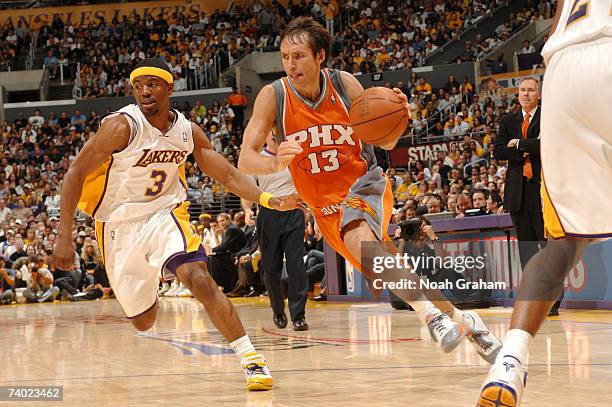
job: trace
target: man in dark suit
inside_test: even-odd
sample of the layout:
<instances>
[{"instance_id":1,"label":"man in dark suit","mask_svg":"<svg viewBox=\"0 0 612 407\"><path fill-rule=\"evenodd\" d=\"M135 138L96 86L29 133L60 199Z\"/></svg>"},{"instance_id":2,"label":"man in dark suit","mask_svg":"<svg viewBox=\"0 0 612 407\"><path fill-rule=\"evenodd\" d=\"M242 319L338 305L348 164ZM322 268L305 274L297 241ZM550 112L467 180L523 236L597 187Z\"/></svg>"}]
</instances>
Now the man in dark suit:
<instances>
[{"instance_id":1,"label":"man in dark suit","mask_svg":"<svg viewBox=\"0 0 612 407\"><path fill-rule=\"evenodd\" d=\"M542 211L540 190L541 176L540 147L540 112L539 103L541 95L539 79L529 77L522 80L519 86L519 102L521 107L519 111L501 117L499 132L495 140L494 155L497 160L508 160L508 166L505 180L504 199L504 208L510 212L517 235L521 265L523 270L529 259L539 250L537 242L544 244L544 224ZM551 311L552 315L558 314L559 299Z\"/></svg>"},{"instance_id":2,"label":"man in dark suit","mask_svg":"<svg viewBox=\"0 0 612 407\"><path fill-rule=\"evenodd\" d=\"M223 237L221 243L217 246L212 248L212 254L209 258L209 266L211 274L219 286L223 287L224 292L229 292L234 286L237 280L237 270L234 264L234 260L235 254L241 250L247 243L244 232L236 225L232 223L230 215L222 213L217 216L217 221L223 232Z\"/></svg>"}]
</instances>

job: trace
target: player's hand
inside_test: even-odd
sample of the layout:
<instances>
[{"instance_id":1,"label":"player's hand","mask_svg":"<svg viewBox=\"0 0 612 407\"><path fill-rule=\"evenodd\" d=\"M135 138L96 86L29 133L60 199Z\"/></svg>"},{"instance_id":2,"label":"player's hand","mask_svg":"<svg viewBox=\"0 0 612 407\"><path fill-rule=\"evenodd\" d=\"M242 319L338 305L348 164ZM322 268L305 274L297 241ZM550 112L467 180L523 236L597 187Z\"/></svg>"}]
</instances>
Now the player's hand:
<instances>
[{"instance_id":1,"label":"player's hand","mask_svg":"<svg viewBox=\"0 0 612 407\"><path fill-rule=\"evenodd\" d=\"M74 269L74 257L76 249L74 242L70 239L59 239L54 248L54 252L52 258L52 263L55 268L60 270L67 271Z\"/></svg>"},{"instance_id":2,"label":"player's hand","mask_svg":"<svg viewBox=\"0 0 612 407\"><path fill-rule=\"evenodd\" d=\"M294 209L299 209L306 210L307 208L306 204L301 199L298 194L291 194L278 197L273 197L269 200L269 204L273 210L274 209L282 211L286 211Z\"/></svg>"},{"instance_id":3,"label":"player's hand","mask_svg":"<svg viewBox=\"0 0 612 407\"><path fill-rule=\"evenodd\" d=\"M283 141L278 147L276 156L277 168L279 171L287 167L297 154L299 154L303 151L301 147L297 142L293 141Z\"/></svg>"},{"instance_id":4,"label":"player's hand","mask_svg":"<svg viewBox=\"0 0 612 407\"><path fill-rule=\"evenodd\" d=\"M399 96L402 101L405 108L406 108L408 117L412 117L411 116L410 106L408 102L408 98L406 94L404 94L402 90L398 88L393 88L393 91Z\"/></svg>"}]
</instances>

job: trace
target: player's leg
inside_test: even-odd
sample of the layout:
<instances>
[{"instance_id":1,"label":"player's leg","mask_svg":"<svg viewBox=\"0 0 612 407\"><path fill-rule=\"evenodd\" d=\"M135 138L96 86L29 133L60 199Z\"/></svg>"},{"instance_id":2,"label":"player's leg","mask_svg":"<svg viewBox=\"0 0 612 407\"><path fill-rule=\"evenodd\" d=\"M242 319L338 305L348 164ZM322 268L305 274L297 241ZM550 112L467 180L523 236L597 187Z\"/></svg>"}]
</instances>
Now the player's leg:
<instances>
[{"instance_id":1,"label":"player's leg","mask_svg":"<svg viewBox=\"0 0 612 407\"><path fill-rule=\"evenodd\" d=\"M203 304L213 324L228 341L240 359L247 376L247 389L252 390L270 390L273 385L273 380L264 358L261 354L257 354L248 336L245 332L243 326L235 309L229 299L219 290L217 285L208 272L206 263L201 261L182 264L176 268L176 273L180 281L191 291L195 298Z\"/></svg>"},{"instance_id":2,"label":"player's leg","mask_svg":"<svg viewBox=\"0 0 612 407\"><path fill-rule=\"evenodd\" d=\"M367 277L372 284L376 278L382 282L391 283L409 280L414 284L413 289L397 289L392 291L403 300L411 305L416 312L419 319L428 326L432 338L439 343L444 352L451 352L462 342L464 331L460 325L452 321L448 315L440 311L425 295L419 287L419 275L408 270L394 267L385 269L381 274L371 275ZM343 243L353 259L360 259L362 254L362 242L374 242L379 241L365 220L361 219L352 222L343 229ZM385 246L394 246L385 242L378 245L374 245L370 248L375 252L368 255L376 257L384 257L389 256L390 252Z\"/></svg>"},{"instance_id":3,"label":"player's leg","mask_svg":"<svg viewBox=\"0 0 612 407\"><path fill-rule=\"evenodd\" d=\"M490 371L481 391L478 406L488 406L496 402L504 402L500 405L516 406L520 404L526 380L528 349L530 343L562 291L565 278L581 257L589 243L589 239L577 239L563 238L557 240L549 239L546 247L537 253L527 264L522 278L518 299L515 304L509 331L506 336L500 355Z\"/></svg>"},{"instance_id":4,"label":"player's leg","mask_svg":"<svg viewBox=\"0 0 612 407\"><path fill-rule=\"evenodd\" d=\"M152 328L156 321L157 311L158 305L157 301L153 306L141 314L134 317L129 317L133 326L139 331L146 331Z\"/></svg>"},{"instance_id":5,"label":"player's leg","mask_svg":"<svg viewBox=\"0 0 612 407\"><path fill-rule=\"evenodd\" d=\"M382 278L388 282L395 282L409 280L414 284L414 288L394 291L397 296L408 302L418 302L413 307L421 320L425 320L430 311L434 311L433 316L439 310L460 325L480 356L492 364L501 346L501 342L494 335L490 333L476 312L470 311L464 313L454 307L438 289L421 291L419 284L421 280L419 276L407 269L396 269L386 270L384 277L376 275L369 270L363 270L361 266L362 242L381 242L374 248L379 252L368 254L374 256L395 256L399 251L386 236L393 207L393 197L389 180L385 177L377 174L378 170L374 170L357 180L351 188L351 193L342 206L342 218L340 226L343 241L335 243L341 250L346 247L349 261L361 271L372 284L374 278ZM329 236L339 229L337 225L332 231L326 231ZM337 240L326 237L327 242L331 244ZM434 333L443 332L437 329L432 334L436 340ZM433 326L439 328L440 323Z\"/></svg>"}]
</instances>

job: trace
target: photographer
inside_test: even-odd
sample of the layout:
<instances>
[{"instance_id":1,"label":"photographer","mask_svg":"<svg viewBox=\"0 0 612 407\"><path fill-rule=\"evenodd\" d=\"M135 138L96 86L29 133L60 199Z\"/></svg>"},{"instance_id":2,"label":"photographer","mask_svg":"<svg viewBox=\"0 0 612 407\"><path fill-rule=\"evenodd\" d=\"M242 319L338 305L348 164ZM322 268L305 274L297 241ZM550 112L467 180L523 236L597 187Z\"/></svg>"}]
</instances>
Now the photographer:
<instances>
[{"instance_id":1,"label":"photographer","mask_svg":"<svg viewBox=\"0 0 612 407\"><path fill-rule=\"evenodd\" d=\"M422 217L414 217L397 223L399 227L395 230L394 241L398 248L398 251L409 256L430 258L435 256L441 258L448 255L435 233L431 225L430 221ZM426 264L415 271L420 275L426 278L432 278L440 271ZM389 293L391 304L394 309L409 309L409 306L402 300L390 291Z\"/></svg>"},{"instance_id":2,"label":"photographer","mask_svg":"<svg viewBox=\"0 0 612 407\"><path fill-rule=\"evenodd\" d=\"M32 256L34 261L28 263L27 268L30 276L27 279L27 289L25 290L23 295L28 303L38 302L40 303L49 301L52 302L56 298L60 291L58 287L53 286L53 275L45 266L42 260L36 256Z\"/></svg>"},{"instance_id":3,"label":"photographer","mask_svg":"<svg viewBox=\"0 0 612 407\"><path fill-rule=\"evenodd\" d=\"M10 304L14 299L15 293L14 289L15 281L15 271L10 269L5 269L5 263L4 259L0 256L0 305Z\"/></svg>"}]
</instances>

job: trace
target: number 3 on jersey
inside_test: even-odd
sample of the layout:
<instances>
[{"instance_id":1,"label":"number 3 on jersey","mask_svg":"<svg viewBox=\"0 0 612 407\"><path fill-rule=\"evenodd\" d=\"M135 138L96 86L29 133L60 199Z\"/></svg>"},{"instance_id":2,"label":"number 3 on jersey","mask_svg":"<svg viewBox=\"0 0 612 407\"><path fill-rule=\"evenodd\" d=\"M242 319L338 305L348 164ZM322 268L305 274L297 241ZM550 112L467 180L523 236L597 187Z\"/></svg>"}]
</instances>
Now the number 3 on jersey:
<instances>
[{"instance_id":1,"label":"number 3 on jersey","mask_svg":"<svg viewBox=\"0 0 612 407\"><path fill-rule=\"evenodd\" d=\"M166 172L162 170L152 170L151 177L154 181L152 187L148 187L145 192L145 196L155 196L162 192L167 176Z\"/></svg>"},{"instance_id":2,"label":"number 3 on jersey","mask_svg":"<svg viewBox=\"0 0 612 407\"><path fill-rule=\"evenodd\" d=\"M337 170L340 166L338 158L338 152L337 149L327 150L320 153L314 153L307 154L311 164L311 173L314 174L320 173L321 171L330 172ZM322 159L326 160L327 164L323 165L322 169L319 165L318 156L319 154Z\"/></svg>"}]
</instances>

